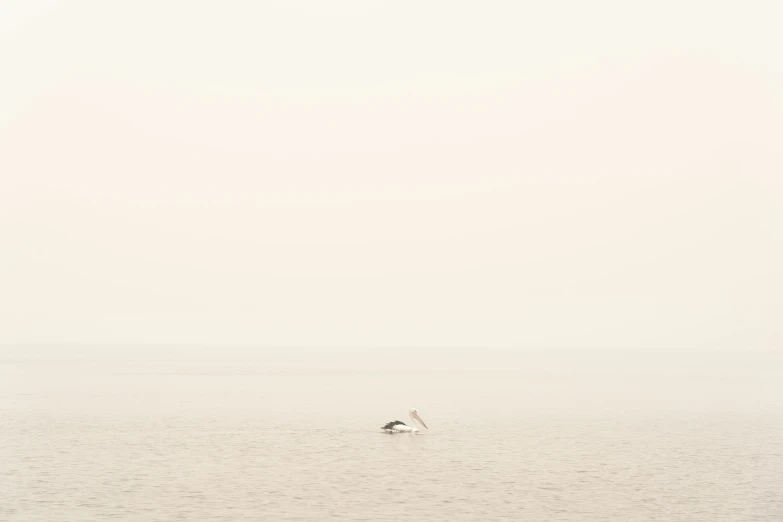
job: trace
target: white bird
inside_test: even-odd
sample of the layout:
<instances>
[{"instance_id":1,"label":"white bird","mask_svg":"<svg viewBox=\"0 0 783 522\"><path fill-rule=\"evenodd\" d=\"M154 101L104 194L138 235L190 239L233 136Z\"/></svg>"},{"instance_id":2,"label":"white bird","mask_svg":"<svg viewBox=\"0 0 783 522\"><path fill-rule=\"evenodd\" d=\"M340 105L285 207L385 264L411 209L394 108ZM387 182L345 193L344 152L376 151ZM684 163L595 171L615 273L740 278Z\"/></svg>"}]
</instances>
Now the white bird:
<instances>
[{"instance_id":1,"label":"white bird","mask_svg":"<svg viewBox=\"0 0 783 522\"><path fill-rule=\"evenodd\" d=\"M426 429L428 429L426 425L419 415L415 408L411 408L409 411L409 415L413 426L409 426L400 421L392 421L381 427L386 433L407 433L419 431L416 425L419 424Z\"/></svg>"}]
</instances>

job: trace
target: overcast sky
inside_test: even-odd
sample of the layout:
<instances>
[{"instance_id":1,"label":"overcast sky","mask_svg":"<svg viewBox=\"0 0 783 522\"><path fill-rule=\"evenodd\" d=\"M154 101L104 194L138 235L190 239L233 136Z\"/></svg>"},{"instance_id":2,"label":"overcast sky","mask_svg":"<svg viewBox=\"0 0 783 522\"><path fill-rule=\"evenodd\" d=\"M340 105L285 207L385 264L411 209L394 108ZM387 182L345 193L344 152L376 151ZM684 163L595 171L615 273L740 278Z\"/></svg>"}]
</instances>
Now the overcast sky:
<instances>
[{"instance_id":1,"label":"overcast sky","mask_svg":"<svg viewBox=\"0 0 783 522\"><path fill-rule=\"evenodd\" d=\"M84 1L2 0L0 14L0 343L176 343L388 348L439 347L678 349L779 349L783 336L783 8L780 1L573 2L347 1Z\"/></svg>"}]
</instances>

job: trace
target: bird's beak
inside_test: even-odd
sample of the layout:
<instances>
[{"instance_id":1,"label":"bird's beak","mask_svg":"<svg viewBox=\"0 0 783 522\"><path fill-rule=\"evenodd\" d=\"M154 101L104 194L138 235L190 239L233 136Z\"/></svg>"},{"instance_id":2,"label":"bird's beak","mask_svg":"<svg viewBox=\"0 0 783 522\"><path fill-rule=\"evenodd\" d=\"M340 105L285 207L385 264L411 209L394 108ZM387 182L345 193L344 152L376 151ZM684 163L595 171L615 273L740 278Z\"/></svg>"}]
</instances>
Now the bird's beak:
<instances>
[{"instance_id":1,"label":"bird's beak","mask_svg":"<svg viewBox=\"0 0 783 522\"><path fill-rule=\"evenodd\" d=\"M421 418L418 413L413 413L414 418L419 422L420 422L425 429L429 429Z\"/></svg>"}]
</instances>

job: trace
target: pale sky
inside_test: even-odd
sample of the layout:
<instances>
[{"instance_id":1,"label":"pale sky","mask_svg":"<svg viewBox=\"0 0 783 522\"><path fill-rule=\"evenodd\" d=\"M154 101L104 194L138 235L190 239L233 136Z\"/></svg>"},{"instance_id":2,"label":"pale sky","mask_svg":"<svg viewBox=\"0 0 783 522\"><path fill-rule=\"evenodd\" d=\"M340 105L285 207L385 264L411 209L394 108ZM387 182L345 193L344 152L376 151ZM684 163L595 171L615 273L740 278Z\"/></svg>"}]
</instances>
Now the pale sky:
<instances>
[{"instance_id":1,"label":"pale sky","mask_svg":"<svg viewBox=\"0 0 783 522\"><path fill-rule=\"evenodd\" d=\"M0 14L0 343L138 343L389 348L448 347L780 350L783 331L783 2L697 1L648 2L396 1L71 1L2 0Z\"/></svg>"}]
</instances>

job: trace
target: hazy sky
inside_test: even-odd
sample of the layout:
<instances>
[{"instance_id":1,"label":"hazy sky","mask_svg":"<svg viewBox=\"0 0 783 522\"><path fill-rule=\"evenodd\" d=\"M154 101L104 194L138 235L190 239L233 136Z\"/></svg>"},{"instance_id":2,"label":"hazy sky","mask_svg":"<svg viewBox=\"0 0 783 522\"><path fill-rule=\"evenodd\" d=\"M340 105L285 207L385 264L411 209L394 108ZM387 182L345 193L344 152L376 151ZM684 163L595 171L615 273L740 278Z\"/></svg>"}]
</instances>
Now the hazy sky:
<instances>
[{"instance_id":1,"label":"hazy sky","mask_svg":"<svg viewBox=\"0 0 783 522\"><path fill-rule=\"evenodd\" d=\"M617 2L301 1L70 1L2 0L0 14L0 343L175 343L377 347L549 347L649 349L780 349L783 329L783 3L731 1Z\"/></svg>"}]
</instances>

